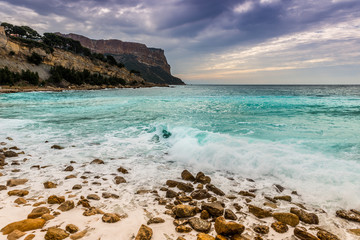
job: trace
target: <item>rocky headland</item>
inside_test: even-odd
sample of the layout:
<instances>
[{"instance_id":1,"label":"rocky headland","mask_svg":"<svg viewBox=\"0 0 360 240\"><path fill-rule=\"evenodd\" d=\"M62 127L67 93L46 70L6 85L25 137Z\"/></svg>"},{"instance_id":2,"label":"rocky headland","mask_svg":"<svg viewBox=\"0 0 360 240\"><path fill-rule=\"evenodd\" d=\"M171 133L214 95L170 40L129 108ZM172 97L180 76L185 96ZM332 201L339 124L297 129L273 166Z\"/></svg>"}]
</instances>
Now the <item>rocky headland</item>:
<instances>
[{"instance_id":1,"label":"rocky headland","mask_svg":"<svg viewBox=\"0 0 360 240\"><path fill-rule=\"evenodd\" d=\"M207 175L202 172L195 174L187 170L181 171L171 179L162 179L159 171L157 182L135 187L134 182L141 181L142 176L138 174L136 166L120 164L123 162L115 156L110 159L90 159L86 162L69 161L65 164L59 164L33 156L14 144L14 140L10 136L0 142L0 196L2 200L0 204L0 228L4 239L44 239L48 240L59 239L125 239L148 240L152 239L183 240L221 240L280 239L321 240L360 239L360 211L355 209L337 209L337 211L322 209L310 203L304 202L300 194L294 190L275 183L271 189L258 189L255 180L239 176L237 180L231 177L227 179L229 187L225 190L216 185L217 181L216 176ZM67 147L45 141L48 150L56 154L60 151L67 151Z\"/></svg>"}]
</instances>

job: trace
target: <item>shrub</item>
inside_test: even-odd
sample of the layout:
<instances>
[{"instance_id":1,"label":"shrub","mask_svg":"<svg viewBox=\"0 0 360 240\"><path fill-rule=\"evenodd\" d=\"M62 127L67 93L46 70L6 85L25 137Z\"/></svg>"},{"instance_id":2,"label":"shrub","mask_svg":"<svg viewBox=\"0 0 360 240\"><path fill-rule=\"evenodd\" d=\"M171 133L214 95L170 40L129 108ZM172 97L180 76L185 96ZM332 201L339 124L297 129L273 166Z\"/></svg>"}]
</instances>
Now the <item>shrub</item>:
<instances>
[{"instance_id":1,"label":"shrub","mask_svg":"<svg viewBox=\"0 0 360 240\"><path fill-rule=\"evenodd\" d=\"M40 65L38 64L42 63L43 59L42 56L41 56L38 54L34 52L33 51L32 55L27 57L28 62L31 63L35 64L36 65Z\"/></svg>"}]
</instances>

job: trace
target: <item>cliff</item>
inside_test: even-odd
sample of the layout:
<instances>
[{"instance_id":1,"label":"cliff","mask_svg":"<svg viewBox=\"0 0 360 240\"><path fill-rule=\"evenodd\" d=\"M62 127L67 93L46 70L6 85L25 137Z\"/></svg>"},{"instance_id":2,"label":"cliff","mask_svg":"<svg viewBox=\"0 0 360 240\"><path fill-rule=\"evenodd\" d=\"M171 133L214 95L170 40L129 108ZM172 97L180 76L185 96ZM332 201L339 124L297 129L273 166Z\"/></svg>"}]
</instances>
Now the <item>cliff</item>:
<instances>
[{"instance_id":1,"label":"cliff","mask_svg":"<svg viewBox=\"0 0 360 240\"><path fill-rule=\"evenodd\" d=\"M47 52L41 48L30 46L18 40L7 38L4 31L3 27L0 27L0 68L6 67L13 72L19 72L28 70L38 73L41 80L47 80L50 76L50 70L52 66L59 66L80 71L87 70L93 74L100 74L106 77L115 77L124 79L128 85L146 84L145 80L141 77L131 73L125 68L120 68L95 59L91 60L91 59L71 52L58 49L55 48L52 53ZM27 59L32 53L37 53L44 59L40 65L36 65L28 62Z\"/></svg>"},{"instance_id":2,"label":"cliff","mask_svg":"<svg viewBox=\"0 0 360 240\"><path fill-rule=\"evenodd\" d=\"M170 67L164 54L164 50L155 48L148 48L145 44L129 42L124 42L120 40L113 39L109 40L95 40L79 35L71 33L67 34L56 33L58 35L76 40L80 42L82 46L88 48L93 52L101 53L107 55L112 55L117 61L121 62L130 70L135 70L140 71L142 77L147 81L160 84L184 84L181 79L171 76Z\"/></svg>"}]
</instances>

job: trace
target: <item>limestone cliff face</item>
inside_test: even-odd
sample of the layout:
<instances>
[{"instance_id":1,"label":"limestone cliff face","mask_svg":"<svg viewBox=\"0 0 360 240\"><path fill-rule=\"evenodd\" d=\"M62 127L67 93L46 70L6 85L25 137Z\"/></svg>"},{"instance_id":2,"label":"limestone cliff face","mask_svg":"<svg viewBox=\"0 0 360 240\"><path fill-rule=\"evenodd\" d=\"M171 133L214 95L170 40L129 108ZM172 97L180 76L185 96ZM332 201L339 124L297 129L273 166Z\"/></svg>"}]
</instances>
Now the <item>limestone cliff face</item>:
<instances>
[{"instance_id":1,"label":"limestone cliff face","mask_svg":"<svg viewBox=\"0 0 360 240\"><path fill-rule=\"evenodd\" d=\"M124 42L120 40L110 39L112 40L94 40L80 35L69 33L71 34L63 34L57 33L64 37L71 38L81 42L82 46L86 47L95 52L106 54L119 55L126 54L130 54L136 56L137 60L141 63L151 66L157 67L158 66L160 67L170 75L170 67L164 54L164 50L155 48L148 48L145 44L129 42Z\"/></svg>"},{"instance_id":2,"label":"limestone cliff face","mask_svg":"<svg viewBox=\"0 0 360 240\"><path fill-rule=\"evenodd\" d=\"M0 68L7 67L12 71L19 72L22 70L29 70L33 72L38 72L39 76L43 81L50 77L49 71L52 66L62 66L68 68L74 68L75 70L82 71L86 69L92 73L98 73L108 77L112 76L125 79L129 83L144 83L145 81L142 77L132 74L125 68L119 68L97 60L91 60L85 57L65 51L56 48L53 53L46 53L42 48L30 48L19 42L7 38L5 34L0 28ZM38 66L27 62L27 56L30 56L34 51L43 57L43 63ZM13 51L13 55L9 53Z\"/></svg>"}]
</instances>

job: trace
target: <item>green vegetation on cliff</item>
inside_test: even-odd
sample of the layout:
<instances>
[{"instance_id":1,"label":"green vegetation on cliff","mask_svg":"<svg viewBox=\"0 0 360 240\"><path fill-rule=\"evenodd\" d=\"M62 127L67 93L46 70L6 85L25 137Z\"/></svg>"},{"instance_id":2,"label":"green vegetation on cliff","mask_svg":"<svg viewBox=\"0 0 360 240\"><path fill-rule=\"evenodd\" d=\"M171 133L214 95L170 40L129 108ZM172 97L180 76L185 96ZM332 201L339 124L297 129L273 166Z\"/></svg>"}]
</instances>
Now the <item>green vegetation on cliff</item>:
<instances>
[{"instance_id":1,"label":"green vegetation on cliff","mask_svg":"<svg viewBox=\"0 0 360 240\"><path fill-rule=\"evenodd\" d=\"M24 71L24 70L20 73L10 71L7 67L0 69L0 85L6 85L13 86L13 85L22 81L24 81L31 85L38 85L39 83L39 77L38 73L36 73L29 71L30 70Z\"/></svg>"}]
</instances>

